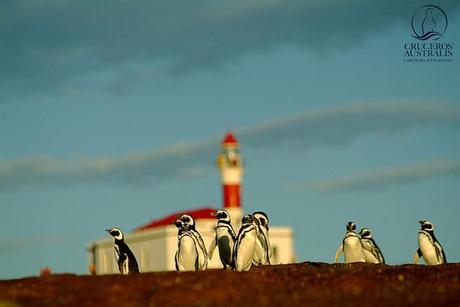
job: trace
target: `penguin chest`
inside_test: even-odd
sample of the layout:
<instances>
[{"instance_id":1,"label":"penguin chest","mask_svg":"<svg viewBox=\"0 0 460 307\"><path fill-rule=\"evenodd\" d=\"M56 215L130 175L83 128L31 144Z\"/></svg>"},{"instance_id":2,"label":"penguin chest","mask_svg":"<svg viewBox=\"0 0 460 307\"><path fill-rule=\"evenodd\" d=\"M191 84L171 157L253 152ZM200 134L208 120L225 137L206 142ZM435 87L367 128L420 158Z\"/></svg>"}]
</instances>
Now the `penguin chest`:
<instances>
[{"instance_id":1,"label":"penguin chest","mask_svg":"<svg viewBox=\"0 0 460 307\"><path fill-rule=\"evenodd\" d=\"M365 257L361 243L361 241L358 237L352 236L348 237L344 240L344 251L345 261L346 263L359 262L365 262Z\"/></svg>"},{"instance_id":2,"label":"penguin chest","mask_svg":"<svg viewBox=\"0 0 460 307\"><path fill-rule=\"evenodd\" d=\"M189 236L185 236L181 238L179 243L179 247L177 255L177 260L180 271L187 270L195 270L195 265L197 261L197 251L194 240Z\"/></svg>"},{"instance_id":3,"label":"penguin chest","mask_svg":"<svg viewBox=\"0 0 460 307\"><path fill-rule=\"evenodd\" d=\"M438 260L438 256L436 250L436 249L431 239L431 238L424 234L419 234L419 246L422 253L422 257L423 257L426 263L426 264L431 265L439 264L441 262Z\"/></svg>"},{"instance_id":4,"label":"penguin chest","mask_svg":"<svg viewBox=\"0 0 460 307\"><path fill-rule=\"evenodd\" d=\"M256 243L256 239L257 235L255 230L246 233L245 236L240 239L236 253L237 253L236 262L237 269L242 270L249 270L251 266L254 254Z\"/></svg>"},{"instance_id":5,"label":"penguin chest","mask_svg":"<svg viewBox=\"0 0 460 307\"><path fill-rule=\"evenodd\" d=\"M260 239L261 238L257 238L255 246L253 260L254 258L254 263L258 265L259 264L263 264L265 256L264 248Z\"/></svg>"}]
</instances>

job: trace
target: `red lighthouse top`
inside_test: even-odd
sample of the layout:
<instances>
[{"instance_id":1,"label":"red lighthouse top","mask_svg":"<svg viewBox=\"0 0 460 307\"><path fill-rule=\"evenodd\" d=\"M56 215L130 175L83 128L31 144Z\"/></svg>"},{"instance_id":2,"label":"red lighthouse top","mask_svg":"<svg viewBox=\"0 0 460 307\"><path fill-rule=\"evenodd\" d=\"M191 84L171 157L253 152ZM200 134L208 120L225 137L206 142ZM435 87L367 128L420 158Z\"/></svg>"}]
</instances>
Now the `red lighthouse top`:
<instances>
[{"instance_id":1,"label":"red lighthouse top","mask_svg":"<svg viewBox=\"0 0 460 307\"><path fill-rule=\"evenodd\" d=\"M222 145L231 145L235 146L239 145L238 141L232 132L227 132L224 137L222 141Z\"/></svg>"}]
</instances>

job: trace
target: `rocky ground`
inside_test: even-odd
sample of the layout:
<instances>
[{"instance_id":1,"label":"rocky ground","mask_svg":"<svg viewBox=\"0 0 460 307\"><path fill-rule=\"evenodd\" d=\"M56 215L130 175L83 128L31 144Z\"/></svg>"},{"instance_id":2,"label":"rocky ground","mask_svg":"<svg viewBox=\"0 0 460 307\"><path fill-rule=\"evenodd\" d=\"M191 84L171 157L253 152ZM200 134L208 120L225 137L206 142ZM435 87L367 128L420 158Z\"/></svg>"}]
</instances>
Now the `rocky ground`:
<instances>
[{"instance_id":1,"label":"rocky ground","mask_svg":"<svg viewBox=\"0 0 460 307\"><path fill-rule=\"evenodd\" d=\"M119 306L222 306L405 306L460 306L460 264L450 264L432 267L409 265L394 266L363 264L345 264L301 263L299 264L269 266L253 268L250 272L238 272L218 270L180 273L174 272L146 273L130 276L111 275L105 276L81 276L64 274L0 281L0 306Z\"/></svg>"}]
</instances>

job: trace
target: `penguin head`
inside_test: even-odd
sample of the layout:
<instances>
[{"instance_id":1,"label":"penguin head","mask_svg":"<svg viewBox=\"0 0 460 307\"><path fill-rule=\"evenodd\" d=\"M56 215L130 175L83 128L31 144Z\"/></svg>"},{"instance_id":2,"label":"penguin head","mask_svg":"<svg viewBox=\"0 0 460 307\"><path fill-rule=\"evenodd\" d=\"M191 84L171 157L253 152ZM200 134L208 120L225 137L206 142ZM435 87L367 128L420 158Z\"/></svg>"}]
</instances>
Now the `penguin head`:
<instances>
[{"instance_id":1,"label":"penguin head","mask_svg":"<svg viewBox=\"0 0 460 307\"><path fill-rule=\"evenodd\" d=\"M252 224L254 221L254 219L252 215L251 214L247 214L242 217L242 224Z\"/></svg>"},{"instance_id":2,"label":"penguin head","mask_svg":"<svg viewBox=\"0 0 460 307\"><path fill-rule=\"evenodd\" d=\"M261 211L257 211L252 214L255 220L256 219L259 223L259 224L266 228L268 231L269 229L269 219L266 213L265 213Z\"/></svg>"},{"instance_id":3,"label":"penguin head","mask_svg":"<svg viewBox=\"0 0 460 307\"><path fill-rule=\"evenodd\" d=\"M360 233L361 238L367 239L371 239L372 237L372 233L370 229L366 228L363 228L361 229L359 235Z\"/></svg>"},{"instance_id":4,"label":"penguin head","mask_svg":"<svg viewBox=\"0 0 460 307\"><path fill-rule=\"evenodd\" d=\"M119 240L120 241L124 239L124 237L122 231L118 228L113 227L113 228L106 229L106 230L109 234L115 238L115 240Z\"/></svg>"},{"instance_id":5,"label":"penguin head","mask_svg":"<svg viewBox=\"0 0 460 307\"><path fill-rule=\"evenodd\" d=\"M178 229L182 229L183 227L183 222L179 219L177 219L174 224Z\"/></svg>"},{"instance_id":6,"label":"penguin head","mask_svg":"<svg viewBox=\"0 0 460 307\"><path fill-rule=\"evenodd\" d=\"M419 222L421 225L421 229L424 230L428 231L432 231L434 230L434 226L431 222L427 221L419 221Z\"/></svg>"},{"instance_id":7,"label":"penguin head","mask_svg":"<svg viewBox=\"0 0 460 307\"><path fill-rule=\"evenodd\" d=\"M195 228L195 221L192 216L187 214L183 214L179 219L183 224L183 228L187 230L194 230Z\"/></svg>"},{"instance_id":8,"label":"penguin head","mask_svg":"<svg viewBox=\"0 0 460 307\"><path fill-rule=\"evenodd\" d=\"M348 221L346 228L348 232L353 231L357 230L356 229L356 224L354 222L350 221L349 223Z\"/></svg>"},{"instance_id":9,"label":"penguin head","mask_svg":"<svg viewBox=\"0 0 460 307\"><path fill-rule=\"evenodd\" d=\"M223 209L220 209L216 211L215 214L212 214L219 220L229 222L231 221L231 218L227 210Z\"/></svg>"},{"instance_id":10,"label":"penguin head","mask_svg":"<svg viewBox=\"0 0 460 307\"><path fill-rule=\"evenodd\" d=\"M180 219L176 219L176 222L175 220L174 224L178 229L178 235L181 235L185 230L186 232L185 226L184 228L184 224Z\"/></svg>"}]
</instances>

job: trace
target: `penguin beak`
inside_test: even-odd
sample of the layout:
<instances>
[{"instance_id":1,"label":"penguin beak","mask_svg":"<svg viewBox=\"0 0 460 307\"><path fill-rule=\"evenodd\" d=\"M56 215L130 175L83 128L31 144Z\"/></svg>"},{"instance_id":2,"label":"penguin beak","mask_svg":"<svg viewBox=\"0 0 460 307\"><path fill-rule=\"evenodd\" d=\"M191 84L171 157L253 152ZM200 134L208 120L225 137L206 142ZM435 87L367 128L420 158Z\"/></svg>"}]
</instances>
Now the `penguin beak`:
<instances>
[{"instance_id":1,"label":"penguin beak","mask_svg":"<svg viewBox=\"0 0 460 307\"><path fill-rule=\"evenodd\" d=\"M216 217L217 215L217 213L215 212L211 213L210 212L210 216Z\"/></svg>"},{"instance_id":2,"label":"penguin beak","mask_svg":"<svg viewBox=\"0 0 460 307\"><path fill-rule=\"evenodd\" d=\"M176 220L175 223L174 223L177 228L180 228L182 226L182 222L180 220Z\"/></svg>"},{"instance_id":3,"label":"penguin beak","mask_svg":"<svg viewBox=\"0 0 460 307\"><path fill-rule=\"evenodd\" d=\"M421 225L424 224L424 223L425 222L420 220L419 222Z\"/></svg>"},{"instance_id":4,"label":"penguin beak","mask_svg":"<svg viewBox=\"0 0 460 307\"><path fill-rule=\"evenodd\" d=\"M105 229L106 232L110 233L110 230L112 229Z\"/></svg>"}]
</instances>

